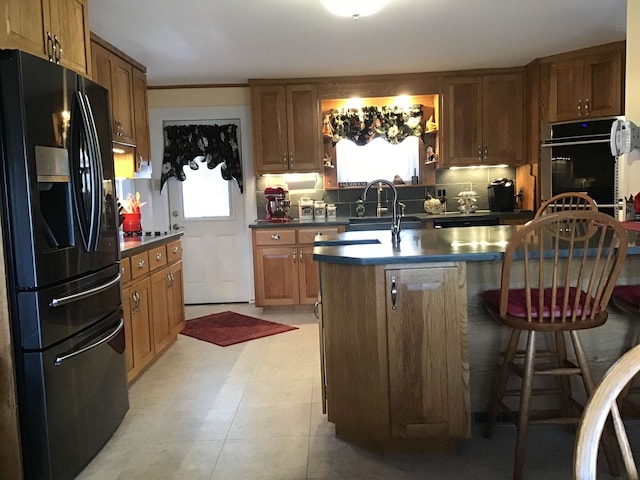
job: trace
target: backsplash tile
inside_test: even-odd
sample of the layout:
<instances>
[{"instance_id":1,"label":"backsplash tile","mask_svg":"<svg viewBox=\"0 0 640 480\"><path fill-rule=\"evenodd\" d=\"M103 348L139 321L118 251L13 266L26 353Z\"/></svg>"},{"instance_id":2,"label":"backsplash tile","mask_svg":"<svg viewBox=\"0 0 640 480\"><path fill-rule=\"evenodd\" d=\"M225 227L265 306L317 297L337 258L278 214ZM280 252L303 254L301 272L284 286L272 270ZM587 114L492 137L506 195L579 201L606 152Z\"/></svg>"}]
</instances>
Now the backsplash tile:
<instances>
[{"instance_id":1,"label":"backsplash tile","mask_svg":"<svg viewBox=\"0 0 640 480\"><path fill-rule=\"evenodd\" d=\"M457 196L461 191L472 190L477 193L477 205L479 210L489 210L489 205L487 188L490 182L498 178L505 178L514 179L516 173L514 167L489 167L491 168L449 169L441 169L436 171L436 183L432 186L401 186L397 188L399 201L406 205L405 214L424 213L423 203L427 193L434 197L446 196L446 210L451 213L458 210ZM318 174L316 181L316 189L288 191L291 204L289 215L293 218L298 218L298 204L300 198L305 197L336 205L337 216L343 217L356 216L356 203L363 193L364 188L348 188L336 190L323 190L324 180L323 175ZM256 178L256 190L257 218L263 218L265 214L266 202L263 192L267 186L282 186L287 189L286 175L271 175ZM365 203L366 215L375 215L377 200L376 189L372 188L368 193ZM392 193L386 187L382 195L383 201L392 199Z\"/></svg>"}]
</instances>

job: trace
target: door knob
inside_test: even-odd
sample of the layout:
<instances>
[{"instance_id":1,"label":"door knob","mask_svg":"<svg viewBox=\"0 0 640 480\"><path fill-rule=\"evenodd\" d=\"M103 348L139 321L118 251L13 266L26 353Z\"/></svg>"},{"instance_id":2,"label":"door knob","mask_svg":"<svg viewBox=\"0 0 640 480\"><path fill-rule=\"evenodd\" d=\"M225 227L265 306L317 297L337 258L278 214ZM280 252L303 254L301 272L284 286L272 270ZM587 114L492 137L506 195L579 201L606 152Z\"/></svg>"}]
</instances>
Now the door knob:
<instances>
[{"instance_id":1,"label":"door knob","mask_svg":"<svg viewBox=\"0 0 640 480\"><path fill-rule=\"evenodd\" d=\"M182 228L179 224L175 223L172 226L173 230L180 230Z\"/></svg>"}]
</instances>

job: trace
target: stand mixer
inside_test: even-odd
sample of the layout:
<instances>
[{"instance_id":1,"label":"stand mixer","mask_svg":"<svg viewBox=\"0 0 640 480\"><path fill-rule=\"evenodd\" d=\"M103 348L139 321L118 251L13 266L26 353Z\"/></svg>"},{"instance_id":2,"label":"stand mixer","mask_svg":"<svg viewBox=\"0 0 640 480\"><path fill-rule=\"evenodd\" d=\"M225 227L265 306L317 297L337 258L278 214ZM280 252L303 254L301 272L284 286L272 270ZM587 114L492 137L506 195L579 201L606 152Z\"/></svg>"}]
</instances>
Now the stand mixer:
<instances>
[{"instance_id":1,"label":"stand mixer","mask_svg":"<svg viewBox=\"0 0 640 480\"><path fill-rule=\"evenodd\" d=\"M290 220L288 213L290 206L290 201L286 199L287 191L280 187L267 187L264 192L267 201L266 206L267 215L266 215L264 220L271 222L287 222Z\"/></svg>"}]
</instances>

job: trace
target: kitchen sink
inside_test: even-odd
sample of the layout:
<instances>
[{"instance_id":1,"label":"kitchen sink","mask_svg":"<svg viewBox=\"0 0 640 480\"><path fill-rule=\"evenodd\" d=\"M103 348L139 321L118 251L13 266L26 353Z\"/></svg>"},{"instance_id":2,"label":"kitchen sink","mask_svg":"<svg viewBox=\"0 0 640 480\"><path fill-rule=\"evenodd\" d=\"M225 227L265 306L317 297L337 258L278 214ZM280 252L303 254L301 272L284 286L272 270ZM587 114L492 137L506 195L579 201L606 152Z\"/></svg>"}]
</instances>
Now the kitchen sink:
<instances>
[{"instance_id":1,"label":"kitchen sink","mask_svg":"<svg viewBox=\"0 0 640 480\"><path fill-rule=\"evenodd\" d=\"M319 240L315 241L314 246L341 246L356 245L377 244L381 243L379 239L375 238L369 239L347 239Z\"/></svg>"}]
</instances>

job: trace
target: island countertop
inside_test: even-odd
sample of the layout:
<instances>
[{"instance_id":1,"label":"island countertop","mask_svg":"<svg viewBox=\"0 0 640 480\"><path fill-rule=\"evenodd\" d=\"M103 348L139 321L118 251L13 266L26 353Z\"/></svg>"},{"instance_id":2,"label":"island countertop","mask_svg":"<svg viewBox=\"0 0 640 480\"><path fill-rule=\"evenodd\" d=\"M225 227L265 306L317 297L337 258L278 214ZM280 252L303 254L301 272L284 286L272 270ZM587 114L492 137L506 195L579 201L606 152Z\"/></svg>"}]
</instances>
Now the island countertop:
<instances>
[{"instance_id":1,"label":"island countertop","mask_svg":"<svg viewBox=\"0 0 640 480\"><path fill-rule=\"evenodd\" d=\"M440 229L402 230L400 246L394 248L391 242L391 233L387 230L345 232L341 234L316 236L313 257L315 261L356 265L371 265L453 261L458 262L496 260L502 259L508 241L520 226L514 225L500 225L498 226L459 227ZM628 230L628 255L640 255L640 232Z\"/></svg>"}]
</instances>

